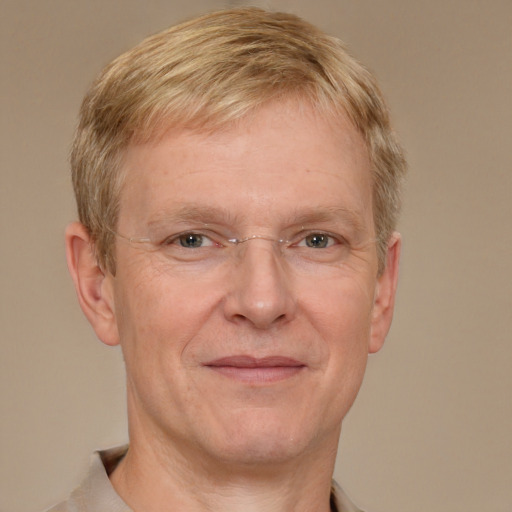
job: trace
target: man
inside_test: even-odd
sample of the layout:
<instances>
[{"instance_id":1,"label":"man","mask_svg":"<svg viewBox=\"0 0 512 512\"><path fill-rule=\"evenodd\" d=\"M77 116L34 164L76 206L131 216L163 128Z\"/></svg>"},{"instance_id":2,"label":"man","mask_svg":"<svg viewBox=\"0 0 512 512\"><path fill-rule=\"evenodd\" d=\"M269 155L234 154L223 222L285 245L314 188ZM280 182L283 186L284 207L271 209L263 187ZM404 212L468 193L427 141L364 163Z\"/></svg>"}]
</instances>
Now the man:
<instances>
[{"instance_id":1,"label":"man","mask_svg":"<svg viewBox=\"0 0 512 512\"><path fill-rule=\"evenodd\" d=\"M130 445L97 454L85 482L56 511L301 511L358 510L331 480L342 422L360 387L368 354L380 350L392 320L401 239L394 230L399 207L399 188L406 164L390 128L387 111L373 77L347 54L340 42L293 15L250 8L216 12L171 28L148 39L107 66L85 96L72 154L72 171L80 221L69 226L66 233L68 263L82 309L101 340L108 345L121 345L126 365Z\"/></svg>"}]
</instances>

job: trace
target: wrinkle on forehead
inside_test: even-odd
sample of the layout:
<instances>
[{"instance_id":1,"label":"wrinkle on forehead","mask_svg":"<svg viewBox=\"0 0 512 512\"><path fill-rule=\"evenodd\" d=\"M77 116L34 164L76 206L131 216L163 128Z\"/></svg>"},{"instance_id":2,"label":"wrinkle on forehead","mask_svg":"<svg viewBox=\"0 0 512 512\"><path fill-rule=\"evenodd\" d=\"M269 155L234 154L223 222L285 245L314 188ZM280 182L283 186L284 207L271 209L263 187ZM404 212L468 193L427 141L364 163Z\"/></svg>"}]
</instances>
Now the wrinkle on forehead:
<instances>
[{"instance_id":1,"label":"wrinkle on forehead","mask_svg":"<svg viewBox=\"0 0 512 512\"><path fill-rule=\"evenodd\" d=\"M132 210L135 204L142 223L168 221L178 215L183 221L188 217L221 218L225 224L238 225L250 215L249 207L258 208L266 218L279 212L279 223L300 223L300 216L315 218L308 210L314 207L316 218L330 216L357 229L367 227L372 215L370 160L364 139L350 121L342 116L324 116L310 106L293 101L286 101L264 107L228 126L213 132L173 127L164 138L128 147L125 161L127 174L121 196L129 200L130 208L125 201L121 201L121 210ZM282 206L286 195L275 189L279 183L283 184L283 191L289 189L302 204L295 209L293 203ZM208 211L211 203L232 208L233 212ZM339 188L342 193L337 201L333 200L334 190ZM190 203L182 203L182 199L191 198ZM200 192L195 203L196 190Z\"/></svg>"},{"instance_id":2,"label":"wrinkle on forehead","mask_svg":"<svg viewBox=\"0 0 512 512\"><path fill-rule=\"evenodd\" d=\"M232 226L246 223L245 215L241 213L235 213L224 207L214 207L189 203L181 203L172 207L160 210L150 217L148 221L149 227L165 223L192 221L206 224L215 223ZM362 214L354 210L338 206L321 206L312 208L299 209L295 207L279 221L285 226L294 226L306 224L332 222L341 222L350 226L357 231L363 231L365 224Z\"/></svg>"}]
</instances>

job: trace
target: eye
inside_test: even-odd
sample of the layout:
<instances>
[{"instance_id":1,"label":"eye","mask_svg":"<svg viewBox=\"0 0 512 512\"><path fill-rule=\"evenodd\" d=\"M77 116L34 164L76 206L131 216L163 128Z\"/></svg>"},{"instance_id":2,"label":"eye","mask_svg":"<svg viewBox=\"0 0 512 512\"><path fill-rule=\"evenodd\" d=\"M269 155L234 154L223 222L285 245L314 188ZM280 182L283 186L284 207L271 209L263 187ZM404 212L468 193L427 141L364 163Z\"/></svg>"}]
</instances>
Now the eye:
<instances>
[{"instance_id":1,"label":"eye","mask_svg":"<svg viewBox=\"0 0 512 512\"><path fill-rule=\"evenodd\" d=\"M214 246L214 242L208 237L204 235L198 233L190 232L186 232L170 238L164 244L168 245L178 244L180 247L192 249L210 246Z\"/></svg>"},{"instance_id":2,"label":"eye","mask_svg":"<svg viewBox=\"0 0 512 512\"><path fill-rule=\"evenodd\" d=\"M303 240L297 245L301 246L305 246L310 248L321 249L329 247L335 244L336 242L334 238L324 233L312 233L303 238Z\"/></svg>"}]
</instances>

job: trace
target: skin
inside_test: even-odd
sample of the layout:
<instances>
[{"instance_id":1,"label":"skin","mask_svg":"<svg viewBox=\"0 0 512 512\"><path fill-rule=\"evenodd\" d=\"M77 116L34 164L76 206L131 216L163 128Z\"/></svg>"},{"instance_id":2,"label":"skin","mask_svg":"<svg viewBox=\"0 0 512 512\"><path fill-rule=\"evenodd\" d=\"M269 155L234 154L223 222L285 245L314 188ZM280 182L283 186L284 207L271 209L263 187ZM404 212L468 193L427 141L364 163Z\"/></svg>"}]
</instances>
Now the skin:
<instances>
[{"instance_id":1,"label":"skin","mask_svg":"<svg viewBox=\"0 0 512 512\"><path fill-rule=\"evenodd\" d=\"M179 228L203 228L205 223L239 238L255 235L262 236L240 245L236 257L214 264L168 259L161 250L116 238L116 275L104 273L96 263L86 229L76 222L67 229L68 264L76 286L80 304L100 339L108 345L121 345L126 364L130 438L130 450L111 477L115 489L134 510L218 510L329 511L329 490L342 421L360 389L368 354L380 350L391 322L397 280L400 238L395 232L389 243L386 268L378 275L368 154L363 139L346 119L324 120L306 105L290 101L268 105L230 127L211 133L172 129L156 142L128 147L124 161L126 180L122 191L118 232L127 236L160 238L183 217L182 211L194 211L195 218L179 222ZM325 250L334 258L320 264L308 261L296 264L282 257L273 240L298 232L304 227L343 235Z\"/></svg>"}]
</instances>

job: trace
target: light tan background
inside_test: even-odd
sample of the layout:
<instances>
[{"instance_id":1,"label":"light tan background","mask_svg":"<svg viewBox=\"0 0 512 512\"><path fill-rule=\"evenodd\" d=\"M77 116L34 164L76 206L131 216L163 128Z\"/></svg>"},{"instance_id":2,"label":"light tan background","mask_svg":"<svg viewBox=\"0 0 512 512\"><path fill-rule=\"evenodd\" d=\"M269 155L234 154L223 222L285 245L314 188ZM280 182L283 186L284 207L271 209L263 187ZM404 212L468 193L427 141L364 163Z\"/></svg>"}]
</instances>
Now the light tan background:
<instances>
[{"instance_id":1,"label":"light tan background","mask_svg":"<svg viewBox=\"0 0 512 512\"><path fill-rule=\"evenodd\" d=\"M349 42L353 52L376 72L392 108L395 124L407 149L411 168L401 229L406 240L395 324L383 352L371 358L364 387L345 424L336 476L357 502L375 512L510 512L512 508L512 307L511 294L512 232L511 128L512 112L512 2L508 0L315 0L258 2L298 13ZM63 251L63 228L75 215L68 173L67 154L79 104L88 83L106 62L147 35L194 13L244 2L157 0L3 0L1 6L1 248L1 384L0 508L1 512L37 512L62 497L83 475L91 450L126 440L123 371L120 353L99 344L80 313L66 269Z\"/></svg>"}]
</instances>

